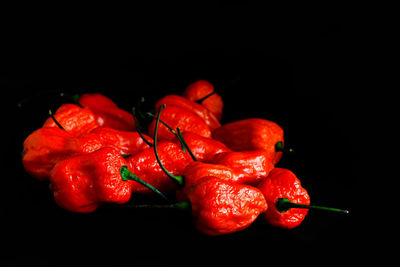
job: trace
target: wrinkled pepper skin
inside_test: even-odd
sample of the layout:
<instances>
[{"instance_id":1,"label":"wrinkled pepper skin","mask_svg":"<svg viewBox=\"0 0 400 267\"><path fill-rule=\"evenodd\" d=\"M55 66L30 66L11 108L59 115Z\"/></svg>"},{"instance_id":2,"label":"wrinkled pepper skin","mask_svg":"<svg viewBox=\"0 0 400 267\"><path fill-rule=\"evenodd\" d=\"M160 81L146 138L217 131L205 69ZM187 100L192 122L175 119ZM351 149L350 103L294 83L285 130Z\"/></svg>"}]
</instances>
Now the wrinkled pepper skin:
<instances>
[{"instance_id":1,"label":"wrinkled pepper skin","mask_svg":"<svg viewBox=\"0 0 400 267\"><path fill-rule=\"evenodd\" d=\"M223 165L208 163L204 163L199 161L195 161L188 164L184 170L182 174L184 178L185 183L183 188L176 191L176 196L178 201L182 201L185 200L188 193L192 185L193 184L204 177L210 176L217 177L222 180L234 182L234 175L233 170L229 167Z\"/></svg>"},{"instance_id":2,"label":"wrinkled pepper skin","mask_svg":"<svg viewBox=\"0 0 400 267\"><path fill-rule=\"evenodd\" d=\"M50 127L48 128L40 128L29 135L24 141L23 146L24 147L22 161L24 168L30 175L41 181L48 180L51 171L56 163L74 155L78 153L76 138L69 133L57 127Z\"/></svg>"},{"instance_id":3,"label":"wrinkled pepper skin","mask_svg":"<svg viewBox=\"0 0 400 267\"><path fill-rule=\"evenodd\" d=\"M213 162L215 156L220 153L225 152L231 152L233 151L221 142L220 142L211 138L204 137L192 132L183 133L183 137L188 145L190 149L197 159L202 162ZM180 143L179 139L175 138L173 141L179 145Z\"/></svg>"},{"instance_id":4,"label":"wrinkled pepper skin","mask_svg":"<svg viewBox=\"0 0 400 267\"><path fill-rule=\"evenodd\" d=\"M261 216L270 224L281 228L290 229L294 228L301 224L308 212L308 209L300 208L292 208L284 212L280 212L276 207L277 198L286 198L295 203L309 205L310 203L310 198L306 190L301 185L300 180L296 177L294 173L289 170L281 168L276 168L270 172L269 176L258 185L258 187L262 192L269 206L268 210Z\"/></svg>"},{"instance_id":5,"label":"wrinkled pepper skin","mask_svg":"<svg viewBox=\"0 0 400 267\"><path fill-rule=\"evenodd\" d=\"M199 180L191 185L190 191L187 196L192 208L192 214L196 229L205 234L210 235L219 235L236 232L244 229L251 225L251 223L255 221L259 214L267 211L268 205L261 191L254 187L246 185L232 183L215 177L209 176Z\"/></svg>"},{"instance_id":6,"label":"wrinkled pepper skin","mask_svg":"<svg viewBox=\"0 0 400 267\"><path fill-rule=\"evenodd\" d=\"M93 112L99 125L101 126L123 131L132 131L136 130L132 114L118 107L112 100L107 97L103 95L98 93L93 94L83 94L79 100L79 104Z\"/></svg>"},{"instance_id":7,"label":"wrinkled pepper skin","mask_svg":"<svg viewBox=\"0 0 400 267\"><path fill-rule=\"evenodd\" d=\"M95 128L96 128L100 125L96 120L96 118L92 111L78 106L73 104L62 104L56 111L54 115L55 118L66 131L70 134L74 136L79 136L89 132ZM42 128L50 127L54 127L58 128L57 124L56 124L52 118L48 118L43 125Z\"/></svg>"},{"instance_id":8,"label":"wrinkled pepper skin","mask_svg":"<svg viewBox=\"0 0 400 267\"><path fill-rule=\"evenodd\" d=\"M212 112L200 104L196 103L178 95L167 95L159 100L155 105L156 110L158 110L160 106L164 104L167 106L176 106L195 114L199 117L208 125L211 130L213 130L221 126L218 119L214 115Z\"/></svg>"},{"instance_id":9,"label":"wrinkled pepper skin","mask_svg":"<svg viewBox=\"0 0 400 267\"><path fill-rule=\"evenodd\" d=\"M114 129L99 127L88 133L76 137L57 127L50 127L48 128L41 128L35 131L26 138L23 144L24 147L22 160L25 170L31 175L41 181L47 180L53 167L60 161L70 157L90 153L104 147L113 147L119 151L121 155L134 155L149 147L142 139L137 132L118 131ZM152 140L149 136L147 140Z\"/></svg>"},{"instance_id":10,"label":"wrinkled pepper skin","mask_svg":"<svg viewBox=\"0 0 400 267\"><path fill-rule=\"evenodd\" d=\"M120 154L118 150L111 148L103 148L91 153L69 158L60 162L53 168L50 178L50 188L53 193L55 201L60 207L73 212L86 213L92 212L98 208L103 202L110 202L120 204L126 203L131 197L133 181L123 181L120 174L121 167L128 164Z\"/></svg>"},{"instance_id":11,"label":"wrinkled pepper skin","mask_svg":"<svg viewBox=\"0 0 400 267\"><path fill-rule=\"evenodd\" d=\"M227 152L221 153L215 156L213 163L218 164L224 165L230 167L234 172L234 181L238 183L248 184L252 185L256 185L265 178L266 178L274 167L271 159L266 151L262 150L253 150L255 151L231 152Z\"/></svg>"},{"instance_id":12,"label":"wrinkled pepper skin","mask_svg":"<svg viewBox=\"0 0 400 267\"><path fill-rule=\"evenodd\" d=\"M182 94L184 97L192 101L195 101L199 100L213 92L214 92L214 86L209 82L205 80L199 80L192 83L186 88ZM219 121L221 120L223 112L223 108L224 104L221 96L216 93L206 99L202 101L201 105L210 110Z\"/></svg>"},{"instance_id":13,"label":"wrinkled pepper skin","mask_svg":"<svg viewBox=\"0 0 400 267\"><path fill-rule=\"evenodd\" d=\"M175 183L166 175L159 165L155 156L154 148L149 148L142 151L137 154L127 158L128 166L127 164L129 170L162 192L166 193L174 191L176 187ZM169 141L162 141L157 144L157 148L160 159L163 165L174 175L181 175L188 164L193 161L188 153L183 152L181 146ZM149 189L139 184L133 184L133 192L142 193L152 193Z\"/></svg>"},{"instance_id":14,"label":"wrinkled pepper skin","mask_svg":"<svg viewBox=\"0 0 400 267\"><path fill-rule=\"evenodd\" d=\"M133 131L122 131L111 128L103 127L99 127L90 132L99 135L100 140L104 143L117 147L120 151L121 154L130 155L134 155L150 147L144 142L142 138L138 133ZM142 135L151 143L153 143L152 138L144 134Z\"/></svg>"},{"instance_id":15,"label":"wrinkled pepper skin","mask_svg":"<svg viewBox=\"0 0 400 267\"><path fill-rule=\"evenodd\" d=\"M228 123L213 131L213 138L220 141L226 145L231 149L235 151L242 151L262 149L268 152L274 164L278 163L282 155L282 151L277 151L275 146L278 141L284 143L284 131L279 125L274 122L268 120L256 118L251 118L249 119L245 119Z\"/></svg>"},{"instance_id":16,"label":"wrinkled pepper skin","mask_svg":"<svg viewBox=\"0 0 400 267\"><path fill-rule=\"evenodd\" d=\"M196 133L201 136L209 138L212 136L210 128L207 125L202 119L195 114L188 111L179 107L171 105L169 106L167 105L163 110L161 116L161 120L168 124L171 128L175 129L178 127L180 127L182 133L188 132L192 132ZM166 126L160 123L158 131L158 140L174 140L175 136ZM148 131L150 136L154 136L156 122L155 118L150 124Z\"/></svg>"}]
</instances>

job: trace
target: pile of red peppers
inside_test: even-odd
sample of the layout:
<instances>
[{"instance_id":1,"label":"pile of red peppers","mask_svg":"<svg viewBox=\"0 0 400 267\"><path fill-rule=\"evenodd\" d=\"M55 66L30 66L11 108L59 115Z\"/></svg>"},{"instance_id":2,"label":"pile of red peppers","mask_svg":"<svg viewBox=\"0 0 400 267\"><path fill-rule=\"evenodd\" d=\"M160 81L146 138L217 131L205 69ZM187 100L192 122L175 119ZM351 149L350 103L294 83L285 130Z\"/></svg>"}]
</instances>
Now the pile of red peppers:
<instances>
[{"instance_id":1,"label":"pile of red peppers","mask_svg":"<svg viewBox=\"0 0 400 267\"><path fill-rule=\"evenodd\" d=\"M109 98L101 94L82 94L75 104L63 104L45 121L43 125L28 136L23 143L23 166L30 175L41 181L47 181L56 203L61 207L72 212L86 213L93 212L104 203L124 204L132 201L132 194L146 194L150 198L162 198L166 207L189 210L192 214L194 226L202 233L209 235L227 234L247 228L259 217L269 225L289 229L296 227L304 220L309 209L313 208L348 213L346 210L310 205L310 197L295 174L287 169L275 167L286 150L284 143L284 131L277 123L261 118L252 118L221 124L224 101L209 81L199 80L189 85L181 95L166 95L154 104L156 113L144 112L135 108L132 113L120 108ZM148 129L144 129L140 119L151 119ZM140 118L135 116L140 111Z\"/></svg>"}]
</instances>

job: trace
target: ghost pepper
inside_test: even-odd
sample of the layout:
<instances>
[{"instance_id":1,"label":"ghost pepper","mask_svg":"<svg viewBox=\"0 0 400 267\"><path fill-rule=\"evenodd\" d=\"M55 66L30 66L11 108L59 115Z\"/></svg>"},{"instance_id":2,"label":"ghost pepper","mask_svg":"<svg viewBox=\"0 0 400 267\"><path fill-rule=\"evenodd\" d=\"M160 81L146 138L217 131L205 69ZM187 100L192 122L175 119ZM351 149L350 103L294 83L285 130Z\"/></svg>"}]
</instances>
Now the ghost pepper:
<instances>
[{"instance_id":1,"label":"ghost pepper","mask_svg":"<svg viewBox=\"0 0 400 267\"><path fill-rule=\"evenodd\" d=\"M223 109L224 104L221 96L218 94L216 92L213 85L209 82L205 80L199 80L192 83L186 88L182 94L186 98L195 102L200 102L200 104L212 112L216 118L220 121L222 117Z\"/></svg>"},{"instance_id":2,"label":"ghost pepper","mask_svg":"<svg viewBox=\"0 0 400 267\"><path fill-rule=\"evenodd\" d=\"M258 186L258 187L264 195L269 207L262 215L265 220L270 224L281 228L290 229L294 228L300 225L307 215L309 209L319 209L337 212L348 213L348 211L339 209L319 206L310 206L310 198L306 189L300 185L301 183L294 173L287 169L279 168L275 168L270 173L267 178L262 181Z\"/></svg>"},{"instance_id":3,"label":"ghost pepper","mask_svg":"<svg viewBox=\"0 0 400 267\"><path fill-rule=\"evenodd\" d=\"M86 213L92 212L98 208L103 202L108 202L120 204L125 203L130 199L132 192L132 185L136 182L143 184L161 196L166 199L164 195L154 187L143 181L138 177L127 169L127 163L117 149L106 147L91 153L69 158L58 163L52 170L50 178L50 188L54 196L55 202L64 209L75 212Z\"/></svg>"},{"instance_id":4,"label":"ghost pepper","mask_svg":"<svg viewBox=\"0 0 400 267\"><path fill-rule=\"evenodd\" d=\"M22 162L25 169L29 174L41 181L47 180L53 167L60 161L72 156L90 153L104 147L115 147L121 154L128 155L134 155L149 147L142 139L137 132L119 131L114 129L99 127L88 133L83 134L77 137L64 130L57 127L49 127L36 130L25 139L23 145L23 153ZM152 138L148 137L149 141Z\"/></svg>"},{"instance_id":5,"label":"ghost pepper","mask_svg":"<svg viewBox=\"0 0 400 267\"><path fill-rule=\"evenodd\" d=\"M89 132L95 128L100 126L96 120L95 116L92 111L78 106L74 104L62 104L56 111L54 115L55 121L54 118L48 118L43 125L42 128L53 127L59 128L55 120L64 128L68 133L74 136L78 136Z\"/></svg>"},{"instance_id":6,"label":"ghost pepper","mask_svg":"<svg viewBox=\"0 0 400 267\"><path fill-rule=\"evenodd\" d=\"M154 136L154 152L160 166L168 176L178 185L178 189L182 189L186 185L186 200L178 203L174 206L181 207L190 207L194 221L195 227L201 232L208 235L220 235L235 232L246 228L257 218L259 214L267 210L268 206L266 201L261 191L254 187L247 185L237 184L218 178L219 174L224 173L227 177L231 176L229 171L226 167L225 172L220 169L212 173L218 177L208 176L200 177L200 175L204 175L204 171L198 171L196 175L186 184L185 176L175 176L169 173L158 157L157 144L157 135L159 122L162 110L165 106L161 105L159 109L159 113L157 117ZM193 171L194 166L188 165L185 171Z\"/></svg>"},{"instance_id":7,"label":"ghost pepper","mask_svg":"<svg viewBox=\"0 0 400 267\"><path fill-rule=\"evenodd\" d=\"M195 114L199 117L208 125L211 130L215 129L221 126L218 119L214 115L213 113L203 106L195 102L189 100L181 96L177 95L167 95L159 100L155 105L156 111L163 104L170 106L176 106Z\"/></svg>"},{"instance_id":8,"label":"ghost pepper","mask_svg":"<svg viewBox=\"0 0 400 267\"><path fill-rule=\"evenodd\" d=\"M261 150L255 150L253 151L231 152L225 152L217 154L213 159L213 163L218 164L224 165L230 167L234 172L234 181L238 183L242 183L246 184L255 185L268 176L270 172L274 167L274 166L268 152Z\"/></svg>"},{"instance_id":9,"label":"ghost pepper","mask_svg":"<svg viewBox=\"0 0 400 267\"><path fill-rule=\"evenodd\" d=\"M129 170L131 171L140 177L145 181L151 184L163 192L170 192L176 189L174 182L170 180L160 167L156 158L153 148L148 148L126 159ZM183 151L181 147L173 142L169 141L163 141L158 143L154 142L154 146L158 151L160 160L175 175L181 175L186 166L193 161L189 154ZM137 184L133 185L133 192L144 193L151 193L151 191L142 185Z\"/></svg>"},{"instance_id":10,"label":"ghost pepper","mask_svg":"<svg viewBox=\"0 0 400 267\"><path fill-rule=\"evenodd\" d=\"M211 131L207 124L199 117L195 114L190 112L187 110L177 106L171 105L167 105L164 109L160 119L167 124L173 129L175 129L178 127L181 129L182 133L188 132L192 132L196 133L201 136L211 138ZM176 136L164 125L160 125L158 136L159 140L173 140ZM148 130L150 136L153 136L156 122L155 118L151 123Z\"/></svg>"},{"instance_id":11,"label":"ghost pepper","mask_svg":"<svg viewBox=\"0 0 400 267\"><path fill-rule=\"evenodd\" d=\"M109 98L103 95L98 93L92 94L83 94L78 101L79 104L88 109L92 111L95 115L97 121L100 126L111 128L123 131L135 131L135 125L131 114L128 112L120 108Z\"/></svg>"},{"instance_id":12,"label":"ghost pepper","mask_svg":"<svg viewBox=\"0 0 400 267\"><path fill-rule=\"evenodd\" d=\"M284 144L284 131L279 125L274 122L268 120L256 118L251 118L232 122L223 125L212 132L213 138L220 141L226 145L231 149L235 151L241 151L262 149L268 152L272 160L273 164L277 164L281 157Z\"/></svg>"},{"instance_id":13,"label":"ghost pepper","mask_svg":"<svg viewBox=\"0 0 400 267\"><path fill-rule=\"evenodd\" d=\"M186 132L182 134L184 139L192 152L199 161L204 162L212 162L217 154L224 152L231 152L233 151L221 142L220 142L211 138L204 137L192 132ZM173 141L178 144L181 142L177 137Z\"/></svg>"}]
</instances>

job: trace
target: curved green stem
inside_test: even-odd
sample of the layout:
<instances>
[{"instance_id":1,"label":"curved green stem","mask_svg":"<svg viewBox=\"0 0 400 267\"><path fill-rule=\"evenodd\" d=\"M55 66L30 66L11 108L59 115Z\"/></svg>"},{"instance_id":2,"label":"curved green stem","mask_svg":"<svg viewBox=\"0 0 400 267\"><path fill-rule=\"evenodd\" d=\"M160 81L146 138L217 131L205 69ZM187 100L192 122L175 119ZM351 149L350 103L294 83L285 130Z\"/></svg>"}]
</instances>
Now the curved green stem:
<instances>
[{"instance_id":1,"label":"curved green stem","mask_svg":"<svg viewBox=\"0 0 400 267\"><path fill-rule=\"evenodd\" d=\"M120 174L122 178L123 181L132 180L139 183L140 184L151 190L166 200L169 201L168 199L164 194L154 187L137 176L130 171L129 172L127 165L126 167L125 165L120 168Z\"/></svg>"},{"instance_id":2,"label":"curved green stem","mask_svg":"<svg viewBox=\"0 0 400 267\"><path fill-rule=\"evenodd\" d=\"M190 155L194 161L198 161L198 160L193 153L189 147L186 141L183 136L181 131L179 127L177 127L177 131L178 133L179 139L181 142L186 148Z\"/></svg>"},{"instance_id":3,"label":"curved green stem","mask_svg":"<svg viewBox=\"0 0 400 267\"><path fill-rule=\"evenodd\" d=\"M163 165L159 157L157 149L157 138L158 130L160 119L161 114L162 110L165 106L166 105L161 105L157 116L154 134L154 150L157 162L166 175L171 179L177 184L178 188L182 188L184 185L184 177L182 176L178 176L174 175L167 170Z\"/></svg>"},{"instance_id":4,"label":"curved green stem","mask_svg":"<svg viewBox=\"0 0 400 267\"><path fill-rule=\"evenodd\" d=\"M324 210L334 212L338 212L348 214L349 212L350 211L346 210L334 208L322 206L308 205L294 203L289 200L286 198L278 198L278 199L275 204L277 209L279 212L283 212L287 211L292 208L296 208L313 209Z\"/></svg>"}]
</instances>

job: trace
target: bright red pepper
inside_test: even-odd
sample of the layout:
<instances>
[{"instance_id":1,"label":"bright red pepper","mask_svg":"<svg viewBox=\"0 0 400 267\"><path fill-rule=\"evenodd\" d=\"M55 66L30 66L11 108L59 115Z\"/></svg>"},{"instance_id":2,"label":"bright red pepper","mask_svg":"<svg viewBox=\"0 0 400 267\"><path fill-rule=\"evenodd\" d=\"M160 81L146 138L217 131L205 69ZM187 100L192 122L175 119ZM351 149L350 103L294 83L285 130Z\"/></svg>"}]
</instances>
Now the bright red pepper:
<instances>
[{"instance_id":1,"label":"bright red pepper","mask_svg":"<svg viewBox=\"0 0 400 267\"><path fill-rule=\"evenodd\" d=\"M211 83L205 80L199 80L190 84L185 90L182 95L186 98L190 100L195 102L200 100L209 95L211 95L201 102L202 107L203 106L212 112L216 118L220 121L222 117L224 103L223 102L222 97L215 92L214 87Z\"/></svg>"},{"instance_id":2,"label":"bright red pepper","mask_svg":"<svg viewBox=\"0 0 400 267\"><path fill-rule=\"evenodd\" d=\"M228 123L213 131L213 138L220 141L235 151L242 151L262 149L268 152L272 160L273 164L277 164L282 156L282 151L284 143L284 131L279 125L274 122L268 120L255 118L245 119Z\"/></svg>"},{"instance_id":3,"label":"bright red pepper","mask_svg":"<svg viewBox=\"0 0 400 267\"><path fill-rule=\"evenodd\" d=\"M237 184L220 179L216 177L209 176L201 179L192 184L187 196L189 202L190 202L195 225L196 229L205 234L210 235L218 235L230 233L242 230L251 225L259 215L267 210L268 206L266 201L261 191L254 187L247 185Z\"/></svg>"},{"instance_id":4,"label":"bright red pepper","mask_svg":"<svg viewBox=\"0 0 400 267\"><path fill-rule=\"evenodd\" d=\"M83 94L78 101L80 105L90 110L95 114L97 122L101 126L115 129L123 131L135 131L135 126L132 115L128 112L120 108L109 98L103 95L98 93L93 94Z\"/></svg>"},{"instance_id":5,"label":"bright red pepper","mask_svg":"<svg viewBox=\"0 0 400 267\"><path fill-rule=\"evenodd\" d=\"M176 186L172 180L163 172L158 163L153 148L147 148L139 153L127 158L128 165L128 169L140 177L145 181L151 184L163 192L170 192L176 189ZM160 160L174 175L182 175L183 171L188 164L193 161L189 154L182 150L181 146L169 141L164 141L157 144L157 148ZM137 184L133 186L133 192L144 193L148 193L152 192L142 185Z\"/></svg>"},{"instance_id":6,"label":"bright red pepper","mask_svg":"<svg viewBox=\"0 0 400 267\"><path fill-rule=\"evenodd\" d=\"M300 180L289 170L280 168L276 168L271 171L268 177L257 186L263 192L264 196L268 203L269 209L262 215L269 224L283 228L291 229L301 224L308 212L308 209L300 208L293 208L286 211L279 210L276 204L279 198L287 199L291 202L300 204L309 205L310 203L310 198L306 190L301 185Z\"/></svg>"},{"instance_id":7,"label":"bright red pepper","mask_svg":"<svg viewBox=\"0 0 400 267\"><path fill-rule=\"evenodd\" d=\"M183 137L190 149L197 159L202 162L213 162L215 156L220 153L225 152L231 152L232 150L222 143L214 139L201 136L195 133L189 132L185 132L187 133L183 133ZM173 141L178 144L180 144L180 140L176 137Z\"/></svg>"},{"instance_id":8,"label":"bright red pepper","mask_svg":"<svg viewBox=\"0 0 400 267\"><path fill-rule=\"evenodd\" d=\"M95 116L92 111L78 106L73 104L62 104L57 110L54 115L54 117L62 126L68 133L74 136L78 136L89 132L95 128L99 127L99 124L96 120ZM54 127L58 128L59 127L52 118L48 118L45 122L42 127Z\"/></svg>"},{"instance_id":9,"label":"bright red pepper","mask_svg":"<svg viewBox=\"0 0 400 267\"><path fill-rule=\"evenodd\" d=\"M266 151L262 150L255 150L253 151L231 152L224 152L219 154L214 157L213 163L218 164L224 165L230 167L234 172L234 182L255 185L268 176L270 172L274 167L271 159Z\"/></svg>"},{"instance_id":10,"label":"bright red pepper","mask_svg":"<svg viewBox=\"0 0 400 267\"><path fill-rule=\"evenodd\" d=\"M218 119L213 115L213 113L206 108L199 104L189 100L181 96L177 95L167 95L159 100L155 105L156 111L161 105L165 104L167 106L176 106L195 114L199 117L208 125L211 130L215 129L221 126Z\"/></svg>"},{"instance_id":11,"label":"bright red pepper","mask_svg":"<svg viewBox=\"0 0 400 267\"><path fill-rule=\"evenodd\" d=\"M234 182L234 174L233 170L229 167L222 165L218 164L204 163L199 161L195 161L188 164L182 173L182 177L181 180L184 181L183 186L176 191L176 196L179 202L185 200L190 189L195 182L205 177L210 176L218 177L219 179L227 181Z\"/></svg>"},{"instance_id":12,"label":"bright red pepper","mask_svg":"<svg viewBox=\"0 0 400 267\"><path fill-rule=\"evenodd\" d=\"M134 155L150 147L136 131L122 131L111 128L103 127L99 127L90 132L93 134L98 134L102 142L112 145L118 148L121 154L130 155ZM144 139L145 137L148 142L153 143L152 138L144 134L143 133Z\"/></svg>"},{"instance_id":13,"label":"bright red pepper","mask_svg":"<svg viewBox=\"0 0 400 267\"><path fill-rule=\"evenodd\" d=\"M92 212L98 208L103 202L110 202L119 204L126 203L131 197L133 181L140 181L140 179L127 170L127 163L117 149L106 147L91 153L75 157L71 157L58 163L52 170L50 178L50 188L53 193L56 203L63 208L70 211L84 213ZM163 194L149 185L148 186L165 198Z\"/></svg>"},{"instance_id":14,"label":"bright red pepper","mask_svg":"<svg viewBox=\"0 0 400 267\"><path fill-rule=\"evenodd\" d=\"M171 105L165 107L161 116L161 120L169 125L172 129L176 129L178 127L181 129L182 133L188 132L192 132L196 133L201 136L211 138L211 130L203 120L195 114L176 106ZM160 125L158 135L159 140L173 140L176 136L164 125ZM156 123L155 118L151 123L148 131L150 136L153 136Z\"/></svg>"},{"instance_id":15,"label":"bright red pepper","mask_svg":"<svg viewBox=\"0 0 400 267\"><path fill-rule=\"evenodd\" d=\"M68 132L57 127L50 127L48 128L41 128L35 131L26 138L23 145L24 148L22 161L25 169L29 174L41 181L48 179L51 171L56 163L69 157L93 152L104 147L115 147L121 154L132 155L136 154L149 147L142 139L137 132L118 131L114 129L99 127L88 133L75 137ZM152 138L147 137L149 141Z\"/></svg>"},{"instance_id":16,"label":"bright red pepper","mask_svg":"<svg viewBox=\"0 0 400 267\"><path fill-rule=\"evenodd\" d=\"M309 209L316 209L349 214L348 210L334 208L321 206L310 205L310 198L305 188L302 187L300 181L293 172L287 169L280 168L276 168L271 171L267 178L260 183L258 187L262 192L269 206L268 210L263 215L264 219L270 224L282 228L291 229L300 225L307 215Z\"/></svg>"}]
</instances>

